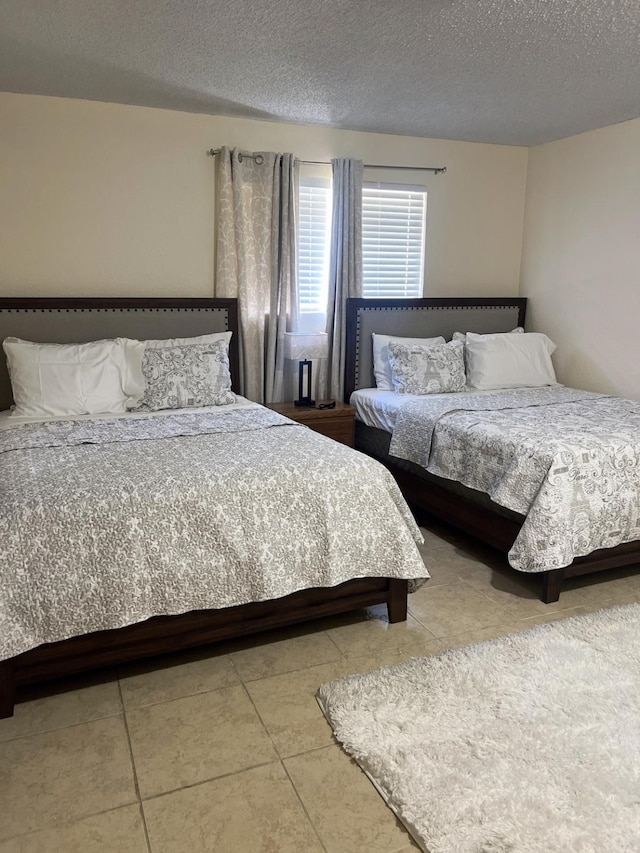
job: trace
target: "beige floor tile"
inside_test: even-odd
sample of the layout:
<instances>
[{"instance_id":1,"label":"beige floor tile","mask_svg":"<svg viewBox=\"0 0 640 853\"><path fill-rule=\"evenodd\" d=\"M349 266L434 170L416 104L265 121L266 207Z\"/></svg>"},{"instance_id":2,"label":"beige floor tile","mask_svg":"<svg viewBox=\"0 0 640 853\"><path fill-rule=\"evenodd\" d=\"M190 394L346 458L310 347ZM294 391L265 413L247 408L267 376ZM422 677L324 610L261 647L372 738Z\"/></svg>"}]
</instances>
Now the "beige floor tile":
<instances>
[{"instance_id":1,"label":"beige floor tile","mask_svg":"<svg viewBox=\"0 0 640 853\"><path fill-rule=\"evenodd\" d=\"M435 581L431 586L440 585L455 575L496 600L508 604L515 618L527 618L537 612L544 613L555 609L560 610L593 604L602 605L610 601L634 601L634 595L640 600L640 565L582 577L567 579L563 584L560 601L549 604L541 602L541 579L534 573L527 573L511 570L504 555L476 540L463 534L448 533L447 529L435 526L433 532L429 531L426 544L422 548Z\"/></svg>"},{"instance_id":2,"label":"beige floor tile","mask_svg":"<svg viewBox=\"0 0 640 853\"><path fill-rule=\"evenodd\" d=\"M640 592L640 582L637 574L626 571L607 572L600 573L589 576L568 579L563 585L559 600L565 607L589 605L604 605L611 601L625 600Z\"/></svg>"},{"instance_id":3,"label":"beige floor tile","mask_svg":"<svg viewBox=\"0 0 640 853\"><path fill-rule=\"evenodd\" d=\"M454 549L460 540L461 534L456 531L452 527L440 523L433 518L433 523L428 527L424 525L419 526L425 541L423 547L432 550L446 550Z\"/></svg>"},{"instance_id":4,"label":"beige floor tile","mask_svg":"<svg viewBox=\"0 0 640 853\"><path fill-rule=\"evenodd\" d=\"M444 572L448 573L451 583L458 579L466 579L477 576L490 578L494 570L509 572L509 566L504 557L500 555L490 555L494 558L490 560L489 555L474 555L466 550L456 549L449 552L434 552L431 559L427 556L427 563L430 570L434 569L442 574Z\"/></svg>"},{"instance_id":5,"label":"beige floor tile","mask_svg":"<svg viewBox=\"0 0 640 853\"><path fill-rule=\"evenodd\" d=\"M505 605L514 618L526 618L556 610L567 609L568 605L562 593L559 601L546 604L541 600L542 584L541 578L534 574L520 573L506 568L501 570L491 569L487 572L468 572L463 576L464 581L493 600Z\"/></svg>"},{"instance_id":6,"label":"beige floor tile","mask_svg":"<svg viewBox=\"0 0 640 853\"><path fill-rule=\"evenodd\" d=\"M41 829L57 827L60 823L78 819L133 802L136 798L128 741L123 719L117 716L10 741L0 745L0 839Z\"/></svg>"},{"instance_id":7,"label":"beige floor tile","mask_svg":"<svg viewBox=\"0 0 640 853\"><path fill-rule=\"evenodd\" d=\"M460 648L466 646L473 645L521 631L532 627L536 624L538 619L542 620L550 617L534 617L531 619L515 620L511 622L504 622L491 626L468 631L442 638L441 643L443 650L454 649Z\"/></svg>"},{"instance_id":8,"label":"beige floor tile","mask_svg":"<svg viewBox=\"0 0 640 853\"><path fill-rule=\"evenodd\" d=\"M578 606L550 612L526 619L520 620L519 624L527 627L531 627L538 624L545 624L576 616L590 614L610 606L616 606L611 602L597 604L593 603L586 605Z\"/></svg>"},{"instance_id":9,"label":"beige floor tile","mask_svg":"<svg viewBox=\"0 0 640 853\"><path fill-rule=\"evenodd\" d=\"M62 691L56 686L48 685L49 689L56 690L52 694L16 703L13 717L0 720L0 742L73 725L123 713L117 681L115 677L111 682L94 684Z\"/></svg>"},{"instance_id":10,"label":"beige floor tile","mask_svg":"<svg viewBox=\"0 0 640 853\"><path fill-rule=\"evenodd\" d=\"M324 618L317 621L320 629L328 632L333 629L350 625L362 624L371 620L376 619L388 623L388 615L387 606L382 603L376 605L372 605L365 608L353 611L349 611Z\"/></svg>"},{"instance_id":11,"label":"beige floor tile","mask_svg":"<svg viewBox=\"0 0 640 853\"><path fill-rule=\"evenodd\" d=\"M384 667L393 666L415 657L423 657L437 654L444 649L443 641L435 639L418 645L404 648L398 651L390 651L362 656L357 656L345 658L344 675L359 674Z\"/></svg>"},{"instance_id":12,"label":"beige floor tile","mask_svg":"<svg viewBox=\"0 0 640 853\"><path fill-rule=\"evenodd\" d=\"M86 818L71 824L22 836L0 844L0 853L147 853L148 849L139 804L134 804Z\"/></svg>"},{"instance_id":13,"label":"beige floor tile","mask_svg":"<svg viewBox=\"0 0 640 853\"><path fill-rule=\"evenodd\" d=\"M312 822L328 853L361 853L365 850L380 853L390 853L410 844L409 836L368 779L355 763L337 745L324 748L286 759L284 763Z\"/></svg>"},{"instance_id":14,"label":"beige floor tile","mask_svg":"<svg viewBox=\"0 0 640 853\"><path fill-rule=\"evenodd\" d=\"M610 597L603 606L609 607L610 606L614 606L640 603L640 593L632 592L631 593L620 590L619 594ZM595 603L591 605L592 608L591 613L596 607Z\"/></svg>"},{"instance_id":15,"label":"beige floor tile","mask_svg":"<svg viewBox=\"0 0 640 853\"><path fill-rule=\"evenodd\" d=\"M569 608L562 610L554 610L514 621L505 621L492 626L467 632L463 632L453 636L441 638L440 642L443 649L452 649L487 641L545 624L576 616L588 614L601 607L585 605L578 607Z\"/></svg>"},{"instance_id":16,"label":"beige floor tile","mask_svg":"<svg viewBox=\"0 0 640 853\"><path fill-rule=\"evenodd\" d=\"M126 711L141 797L148 797L271 761L277 758L270 740L243 686L234 686L162 703Z\"/></svg>"},{"instance_id":17,"label":"beige floor tile","mask_svg":"<svg viewBox=\"0 0 640 853\"><path fill-rule=\"evenodd\" d=\"M432 531L421 528L425 537L425 545L421 546L425 551L427 555L431 554L439 559L448 560L460 560L463 564L473 561L489 565L501 566L505 564L506 558L503 552L484 543L480 540L461 531L457 531L443 523L440 527L434 523Z\"/></svg>"},{"instance_id":18,"label":"beige floor tile","mask_svg":"<svg viewBox=\"0 0 640 853\"><path fill-rule=\"evenodd\" d=\"M265 643L234 652L231 656L234 664L242 679L246 681L259 679L341 659L341 653L325 631L319 630L315 633Z\"/></svg>"},{"instance_id":19,"label":"beige floor tile","mask_svg":"<svg viewBox=\"0 0 640 853\"><path fill-rule=\"evenodd\" d=\"M418 591L413 598L411 604L411 612L435 637L442 638L499 624L513 622L514 617L505 604L493 600L464 581L454 583Z\"/></svg>"},{"instance_id":20,"label":"beige floor tile","mask_svg":"<svg viewBox=\"0 0 640 853\"><path fill-rule=\"evenodd\" d=\"M229 655L205 654L199 652L166 657L159 660L130 665L120 670L120 682L124 707L133 708L163 702L238 684L240 680Z\"/></svg>"},{"instance_id":21,"label":"beige floor tile","mask_svg":"<svg viewBox=\"0 0 640 853\"><path fill-rule=\"evenodd\" d=\"M153 853L235 853L320 853L322 848L285 771L280 763L274 763L144 801L144 807Z\"/></svg>"},{"instance_id":22,"label":"beige floor tile","mask_svg":"<svg viewBox=\"0 0 640 853\"><path fill-rule=\"evenodd\" d=\"M246 687L280 755L289 756L332 743L333 739L331 730L316 702L315 695L318 689L323 683L337 679L346 674L344 662L339 661L247 683Z\"/></svg>"},{"instance_id":23,"label":"beige floor tile","mask_svg":"<svg viewBox=\"0 0 640 853\"><path fill-rule=\"evenodd\" d=\"M397 650L435 639L433 635L409 613L407 621L391 624L384 618L371 618L364 622L329 629L328 634L333 641L345 656L360 656L377 653L384 653L391 650Z\"/></svg>"},{"instance_id":24,"label":"beige floor tile","mask_svg":"<svg viewBox=\"0 0 640 853\"><path fill-rule=\"evenodd\" d=\"M431 588L435 586L455 582L459 577L459 573L447 562L439 560L434 554L425 554L425 564L430 576L429 580L423 589L427 586ZM415 593L411 593L408 600L410 604L413 594Z\"/></svg>"}]
</instances>

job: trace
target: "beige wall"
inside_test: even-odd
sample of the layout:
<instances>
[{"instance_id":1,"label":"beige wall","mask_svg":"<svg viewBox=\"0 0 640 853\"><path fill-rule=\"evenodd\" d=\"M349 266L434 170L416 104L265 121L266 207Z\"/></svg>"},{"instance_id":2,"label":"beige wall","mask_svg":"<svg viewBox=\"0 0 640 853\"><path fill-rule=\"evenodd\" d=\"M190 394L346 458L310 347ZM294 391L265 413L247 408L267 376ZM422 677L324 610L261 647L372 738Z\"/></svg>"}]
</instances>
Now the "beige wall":
<instances>
[{"instance_id":1,"label":"beige wall","mask_svg":"<svg viewBox=\"0 0 640 853\"><path fill-rule=\"evenodd\" d=\"M640 118L530 149L521 286L521 294L529 298L528 328L547 332L559 346L554 358L559 379L566 384L640 399L640 335L637 328L640 316Z\"/></svg>"},{"instance_id":2,"label":"beige wall","mask_svg":"<svg viewBox=\"0 0 640 853\"><path fill-rule=\"evenodd\" d=\"M182 113L137 107L35 96L0 94L0 295L90 295L207 296L212 294L214 209L213 162L205 150L224 144L251 149L291 151L303 159L322 160L337 156L356 156L373 163L447 165L447 175L409 172L369 172L366 179L425 184L429 190L426 295L516 295L518 290L527 159L527 150L523 148L413 138Z\"/></svg>"}]
</instances>

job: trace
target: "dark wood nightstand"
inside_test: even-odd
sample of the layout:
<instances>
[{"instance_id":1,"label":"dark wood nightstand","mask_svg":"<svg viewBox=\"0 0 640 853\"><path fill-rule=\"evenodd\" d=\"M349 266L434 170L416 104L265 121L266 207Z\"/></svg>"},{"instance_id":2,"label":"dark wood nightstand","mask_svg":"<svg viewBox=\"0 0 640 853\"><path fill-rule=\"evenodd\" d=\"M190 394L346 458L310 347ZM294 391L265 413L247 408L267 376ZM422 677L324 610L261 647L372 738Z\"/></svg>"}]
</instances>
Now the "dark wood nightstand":
<instances>
[{"instance_id":1,"label":"dark wood nightstand","mask_svg":"<svg viewBox=\"0 0 640 853\"><path fill-rule=\"evenodd\" d=\"M267 404L266 407L310 428L315 431L351 447L354 447L355 410L352 406L337 402L333 409L321 409L309 407L296 407L293 402Z\"/></svg>"}]
</instances>

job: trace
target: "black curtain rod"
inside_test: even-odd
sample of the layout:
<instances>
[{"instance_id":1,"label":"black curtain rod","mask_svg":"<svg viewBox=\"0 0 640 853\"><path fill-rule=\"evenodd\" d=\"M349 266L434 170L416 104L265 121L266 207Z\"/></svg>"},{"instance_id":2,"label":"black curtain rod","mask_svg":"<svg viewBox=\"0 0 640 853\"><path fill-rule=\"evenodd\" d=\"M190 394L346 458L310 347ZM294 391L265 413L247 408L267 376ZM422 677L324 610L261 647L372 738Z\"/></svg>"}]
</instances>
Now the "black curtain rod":
<instances>
[{"instance_id":1,"label":"black curtain rod","mask_svg":"<svg viewBox=\"0 0 640 853\"><path fill-rule=\"evenodd\" d=\"M374 169L389 169L409 171L428 171L437 174L447 173L447 167L408 166L404 165L365 164L364 164L363 168ZM243 158L252 159L259 165L265 160L261 154L253 155L240 153L238 156L241 161ZM301 165L331 165L330 161L320 161L300 160ZM221 149L214 149L212 148L207 151L207 156L214 156L218 154Z\"/></svg>"}]
</instances>

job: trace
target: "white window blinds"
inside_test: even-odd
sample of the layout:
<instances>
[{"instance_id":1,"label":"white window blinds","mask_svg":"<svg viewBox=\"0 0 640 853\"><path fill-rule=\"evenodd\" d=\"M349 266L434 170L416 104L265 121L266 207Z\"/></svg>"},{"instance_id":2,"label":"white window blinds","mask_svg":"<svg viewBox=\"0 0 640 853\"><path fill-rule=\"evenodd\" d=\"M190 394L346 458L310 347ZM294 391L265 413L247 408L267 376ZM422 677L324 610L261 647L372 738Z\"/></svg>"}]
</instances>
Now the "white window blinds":
<instances>
[{"instance_id":1,"label":"white window blinds","mask_svg":"<svg viewBox=\"0 0 640 853\"><path fill-rule=\"evenodd\" d=\"M330 237L329 231L331 218L331 191L330 182L311 178L301 179L299 190L299 243L298 250L299 302L301 314L320 314L326 312L326 307Z\"/></svg>"},{"instance_id":2,"label":"white window blinds","mask_svg":"<svg viewBox=\"0 0 640 853\"><path fill-rule=\"evenodd\" d=\"M363 258L363 296L371 298L379 297L398 298L422 297L423 292L427 194L423 187L383 184L366 184L363 188L362 222ZM301 179L299 189L299 235L298 256L299 278L299 302L304 330L324 329L328 280L332 197L330 180L309 177Z\"/></svg>"},{"instance_id":3,"label":"white window blinds","mask_svg":"<svg viewBox=\"0 0 640 853\"><path fill-rule=\"evenodd\" d=\"M363 262L363 296L370 298L402 298L421 297L423 293L426 217L426 189L419 187L396 186L388 184L366 184L363 188L362 220Z\"/></svg>"}]
</instances>

